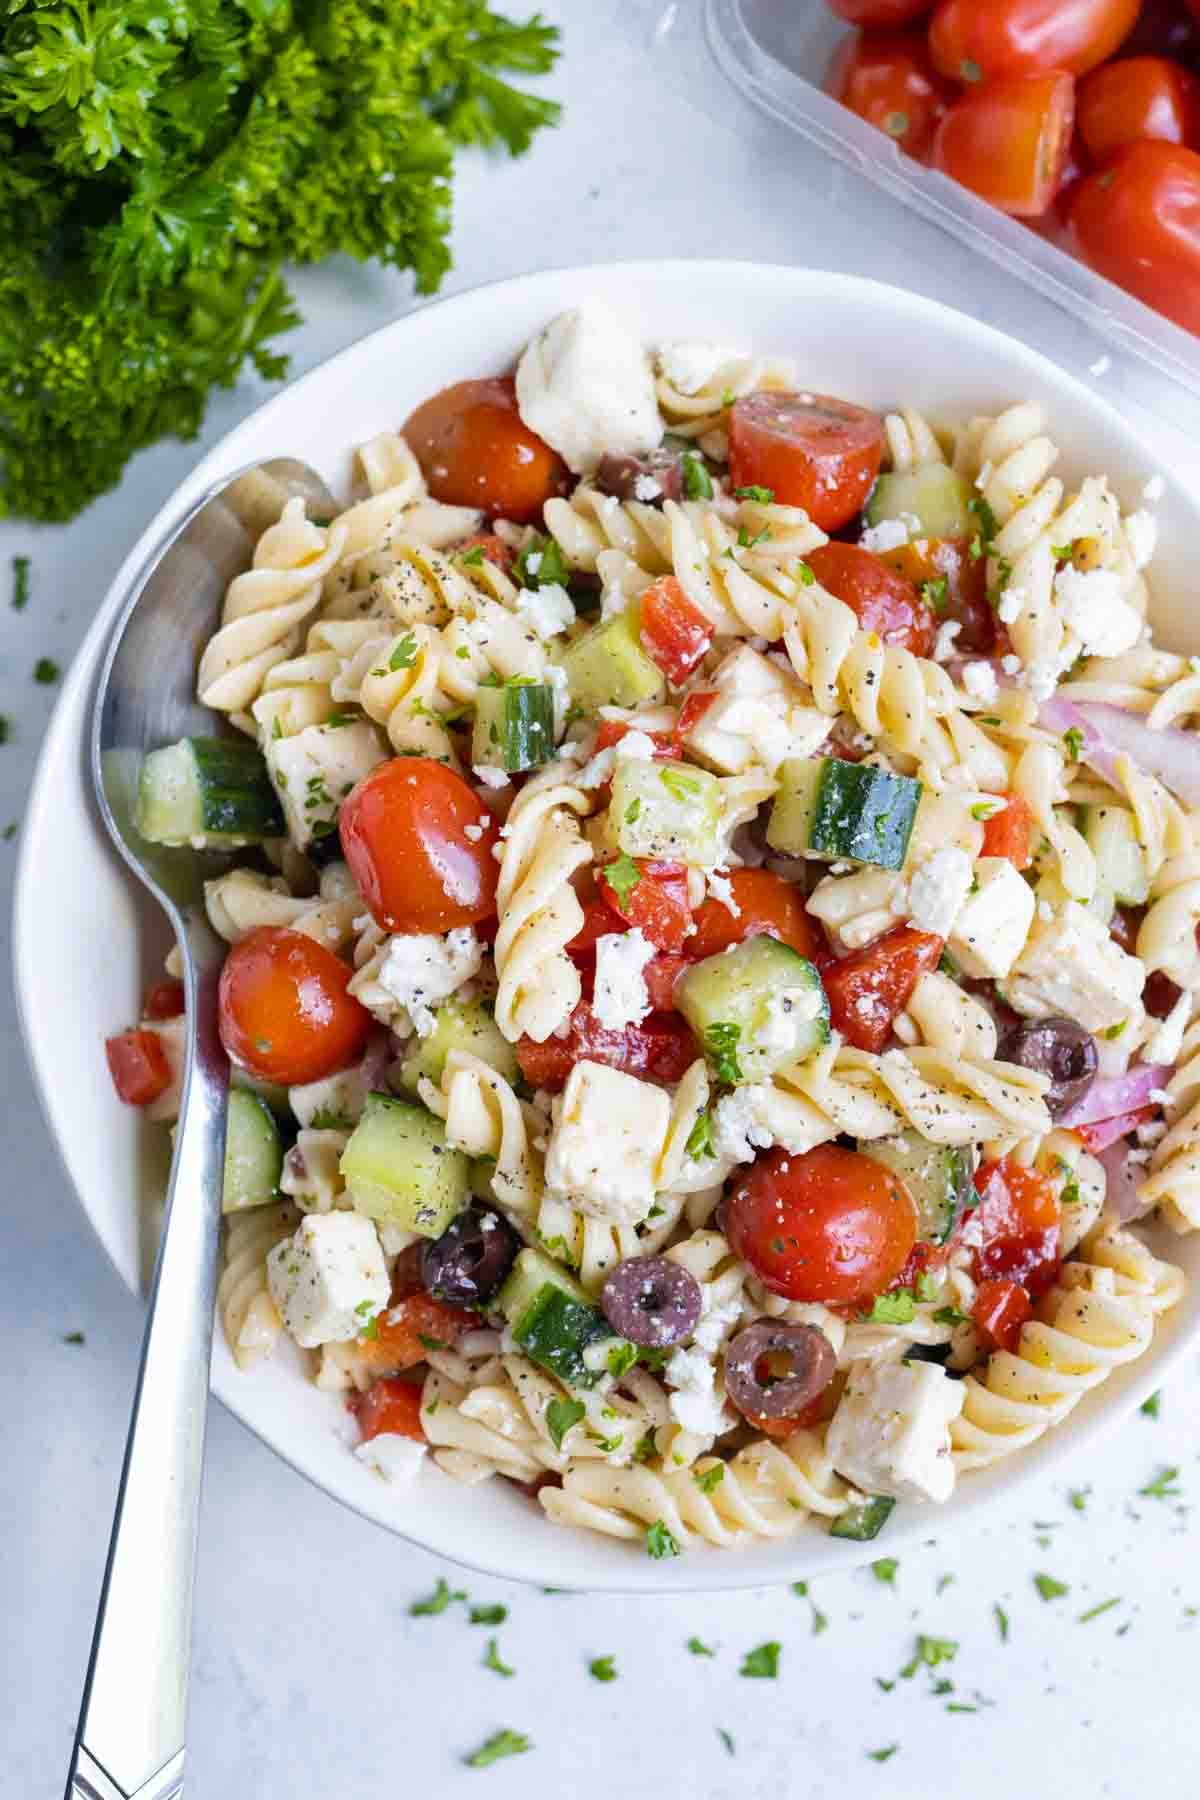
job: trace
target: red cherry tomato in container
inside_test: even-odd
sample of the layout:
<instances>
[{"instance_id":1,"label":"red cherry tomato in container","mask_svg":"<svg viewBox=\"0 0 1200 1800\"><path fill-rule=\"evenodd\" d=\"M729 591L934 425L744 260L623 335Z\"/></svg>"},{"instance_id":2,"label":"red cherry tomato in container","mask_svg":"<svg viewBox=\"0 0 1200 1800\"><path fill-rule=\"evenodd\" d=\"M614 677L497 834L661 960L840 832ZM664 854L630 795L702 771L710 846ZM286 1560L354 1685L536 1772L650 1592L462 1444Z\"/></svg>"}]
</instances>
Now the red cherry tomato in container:
<instances>
[{"instance_id":1,"label":"red cherry tomato in container","mask_svg":"<svg viewBox=\"0 0 1200 1800\"><path fill-rule=\"evenodd\" d=\"M850 403L818 394L762 390L737 399L729 414L729 451L732 485L769 487L779 503L803 508L822 530L833 531L848 523L861 509L878 474L882 457L883 431L879 416Z\"/></svg>"},{"instance_id":2,"label":"red cherry tomato in container","mask_svg":"<svg viewBox=\"0 0 1200 1800\"><path fill-rule=\"evenodd\" d=\"M1200 155L1184 147L1146 141L1127 148L1105 169L1080 182L1070 212L1071 244L1089 265L1188 330L1200 334Z\"/></svg>"},{"instance_id":3,"label":"red cherry tomato in container","mask_svg":"<svg viewBox=\"0 0 1200 1800\"><path fill-rule=\"evenodd\" d=\"M929 38L933 64L942 75L960 81L977 82L1056 70L1081 75L1109 58L1127 37L1138 16L1139 0L941 0L931 19Z\"/></svg>"},{"instance_id":4,"label":"red cherry tomato in container","mask_svg":"<svg viewBox=\"0 0 1200 1800\"><path fill-rule=\"evenodd\" d=\"M1061 1229L1059 1205L1053 1182L1047 1176L1007 1158L1000 1161L981 1164L975 1175L975 1187L980 1196L978 1216L984 1242L977 1253L978 1272L986 1279L1017 1281L1034 1296L1052 1284L1060 1263Z\"/></svg>"},{"instance_id":5,"label":"red cherry tomato in container","mask_svg":"<svg viewBox=\"0 0 1200 1800\"><path fill-rule=\"evenodd\" d=\"M830 1004L832 1024L853 1047L877 1054L886 1046L896 1016L907 1004L921 976L937 968L945 944L942 938L899 925L862 948L822 968L822 979Z\"/></svg>"},{"instance_id":6,"label":"red cherry tomato in container","mask_svg":"<svg viewBox=\"0 0 1200 1800\"><path fill-rule=\"evenodd\" d=\"M156 1032L138 1028L117 1034L105 1040L105 1053L111 1077L118 1097L128 1105L145 1106L158 1099L169 1087L171 1078L170 1070L161 1039Z\"/></svg>"},{"instance_id":7,"label":"red cherry tomato in container","mask_svg":"<svg viewBox=\"0 0 1200 1800\"><path fill-rule=\"evenodd\" d=\"M805 560L820 584L851 608L863 629L875 632L886 643L900 647L920 656L929 656L935 643L938 618L911 581L896 573L872 552L856 545L832 541L809 553Z\"/></svg>"},{"instance_id":8,"label":"red cherry tomato in container","mask_svg":"<svg viewBox=\"0 0 1200 1800\"><path fill-rule=\"evenodd\" d=\"M1018 217L1036 218L1046 212L1058 192L1070 147L1074 113L1074 85L1071 75L1057 73L1009 77L967 92L945 115L937 131L933 154L934 166L1001 210Z\"/></svg>"},{"instance_id":9,"label":"red cherry tomato in container","mask_svg":"<svg viewBox=\"0 0 1200 1800\"><path fill-rule=\"evenodd\" d=\"M219 1027L221 1040L229 1057L261 1079L288 1086L320 1080L346 1067L361 1051L374 1022L364 1007L346 991L353 971L323 945L299 931L276 927L259 927L233 947L223 964L219 985Z\"/></svg>"},{"instance_id":10,"label":"red cherry tomato in container","mask_svg":"<svg viewBox=\"0 0 1200 1800\"><path fill-rule=\"evenodd\" d=\"M1092 71L1079 85L1077 96L1078 130L1089 154L1098 161L1144 138L1196 147L1200 140L1200 81L1169 58L1145 56L1121 59Z\"/></svg>"},{"instance_id":11,"label":"red cherry tomato in container","mask_svg":"<svg viewBox=\"0 0 1200 1800\"><path fill-rule=\"evenodd\" d=\"M402 428L435 499L455 505L476 507L521 523L536 521L546 500L562 490L567 476L564 465L555 452L523 424L518 411L512 377L464 381L441 390L413 411Z\"/></svg>"},{"instance_id":12,"label":"red cherry tomato in container","mask_svg":"<svg viewBox=\"0 0 1200 1800\"><path fill-rule=\"evenodd\" d=\"M383 1377L375 1381L364 1393L352 1395L347 1402L348 1409L356 1416L363 1443L381 1434L394 1434L424 1443L425 1438L420 1419L422 1390L420 1385L394 1377Z\"/></svg>"},{"instance_id":13,"label":"red cherry tomato in container","mask_svg":"<svg viewBox=\"0 0 1200 1800\"><path fill-rule=\"evenodd\" d=\"M931 11L934 0L827 0L831 11L844 21L873 30L906 26L922 18Z\"/></svg>"},{"instance_id":14,"label":"red cherry tomato in container","mask_svg":"<svg viewBox=\"0 0 1200 1800\"><path fill-rule=\"evenodd\" d=\"M639 603L639 633L641 644L657 667L676 685L682 684L702 660L714 636L714 625L688 598L680 582L672 575L659 579L641 595Z\"/></svg>"},{"instance_id":15,"label":"red cherry tomato in container","mask_svg":"<svg viewBox=\"0 0 1200 1800\"><path fill-rule=\"evenodd\" d=\"M931 67L924 38L918 33L846 37L835 51L825 78L825 92L895 140L908 153L919 158L928 151L938 121L949 102L950 90Z\"/></svg>"},{"instance_id":16,"label":"red cherry tomato in container","mask_svg":"<svg viewBox=\"0 0 1200 1800\"><path fill-rule=\"evenodd\" d=\"M736 1182L724 1207L725 1232L735 1252L752 1266L766 1287L791 1299L845 1305L859 1303L886 1289L906 1263L917 1237L917 1213L910 1194L893 1172L861 1153L827 1145L799 1156L777 1148L762 1156Z\"/></svg>"},{"instance_id":17,"label":"red cherry tomato in container","mask_svg":"<svg viewBox=\"0 0 1200 1800\"><path fill-rule=\"evenodd\" d=\"M340 834L345 857L374 918L385 930L403 933L441 932L475 923L494 915L498 863L491 852L499 837L496 822L462 777L441 763L425 758L401 757L379 765L359 782L340 809Z\"/></svg>"},{"instance_id":18,"label":"red cherry tomato in container","mask_svg":"<svg viewBox=\"0 0 1200 1800\"><path fill-rule=\"evenodd\" d=\"M688 959L700 960L722 952L759 933L773 936L811 960L820 946L820 935L805 909L802 890L767 869L735 869L727 876L736 913L716 898L708 897L694 915L695 932L685 941Z\"/></svg>"}]
</instances>

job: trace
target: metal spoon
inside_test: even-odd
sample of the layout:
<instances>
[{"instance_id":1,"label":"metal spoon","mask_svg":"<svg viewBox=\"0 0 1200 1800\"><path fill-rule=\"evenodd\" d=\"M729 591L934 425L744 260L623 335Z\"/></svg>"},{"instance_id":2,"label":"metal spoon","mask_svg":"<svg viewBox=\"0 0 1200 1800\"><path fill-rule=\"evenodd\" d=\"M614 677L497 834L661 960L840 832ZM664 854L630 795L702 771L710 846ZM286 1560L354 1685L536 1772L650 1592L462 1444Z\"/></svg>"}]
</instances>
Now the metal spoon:
<instances>
[{"instance_id":1,"label":"metal spoon","mask_svg":"<svg viewBox=\"0 0 1200 1800\"><path fill-rule=\"evenodd\" d=\"M204 917L202 881L215 872L212 854L147 844L134 829L134 806L139 768L145 752L186 735L212 734L215 720L195 699L196 663L232 577L249 566L254 542L291 495L302 494L319 517L339 509L317 474L303 463L279 458L226 479L172 525L135 575L98 682L92 720L91 769L101 816L121 856L160 903L174 928L183 964L189 1034L186 1067L168 1195L112 1532L67 1789L67 1800L168 1800L182 1793L192 1601L220 1232L228 1066L217 1031L217 982L224 949Z\"/></svg>"}]
</instances>

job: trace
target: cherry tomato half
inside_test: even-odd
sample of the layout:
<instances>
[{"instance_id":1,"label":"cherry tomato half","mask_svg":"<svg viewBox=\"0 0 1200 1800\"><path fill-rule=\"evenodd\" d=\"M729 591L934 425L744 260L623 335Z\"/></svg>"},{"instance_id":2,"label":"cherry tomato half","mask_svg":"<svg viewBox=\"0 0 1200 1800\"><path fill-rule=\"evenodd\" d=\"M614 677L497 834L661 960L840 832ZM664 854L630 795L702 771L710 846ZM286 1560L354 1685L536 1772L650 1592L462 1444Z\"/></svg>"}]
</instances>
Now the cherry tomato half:
<instances>
[{"instance_id":1,"label":"cherry tomato half","mask_svg":"<svg viewBox=\"0 0 1200 1800\"><path fill-rule=\"evenodd\" d=\"M895 28L913 23L931 11L934 0L828 0L831 11L847 22L874 30Z\"/></svg>"},{"instance_id":2,"label":"cherry tomato half","mask_svg":"<svg viewBox=\"0 0 1200 1800\"><path fill-rule=\"evenodd\" d=\"M819 582L854 612L864 630L873 631L887 644L895 645L922 657L930 655L936 638L937 617L912 583L897 573L872 552L857 545L831 541L808 554L805 560Z\"/></svg>"},{"instance_id":3,"label":"cherry tomato half","mask_svg":"<svg viewBox=\"0 0 1200 1800\"><path fill-rule=\"evenodd\" d=\"M977 655L990 653L995 646L997 631L996 612L987 599L987 559L970 556L966 539L919 538L890 551L877 553L884 565L913 584L935 613L937 622L954 621L961 627L954 642L957 652Z\"/></svg>"},{"instance_id":4,"label":"cherry tomato half","mask_svg":"<svg viewBox=\"0 0 1200 1800\"><path fill-rule=\"evenodd\" d=\"M1038 217L1046 212L1058 191L1070 147L1074 113L1074 81L1067 73L1008 77L967 92L946 114L938 127L933 156L934 166L1003 211L1018 217Z\"/></svg>"},{"instance_id":5,"label":"cherry tomato half","mask_svg":"<svg viewBox=\"0 0 1200 1800\"><path fill-rule=\"evenodd\" d=\"M1187 329L1200 334L1200 155L1184 147L1149 141L1131 145L1104 169L1079 183L1070 211L1071 246L1089 265Z\"/></svg>"},{"instance_id":6,"label":"cherry tomato half","mask_svg":"<svg viewBox=\"0 0 1200 1800\"><path fill-rule=\"evenodd\" d=\"M326 947L301 932L281 927L259 927L233 947L223 964L219 984L219 1027L222 1044L230 1058L263 1080L294 1086L325 1078L350 1065L362 1049L373 1025L370 1013L346 991L353 971Z\"/></svg>"},{"instance_id":7,"label":"cherry tomato half","mask_svg":"<svg viewBox=\"0 0 1200 1800\"><path fill-rule=\"evenodd\" d=\"M562 490L566 480L566 469L557 454L523 424L518 411L512 377L467 380L445 388L423 403L409 417L401 430L420 464L431 494L438 501L477 508L522 523L536 521L546 500Z\"/></svg>"},{"instance_id":8,"label":"cherry tomato half","mask_svg":"<svg viewBox=\"0 0 1200 1800\"><path fill-rule=\"evenodd\" d=\"M474 923L494 915L498 871L492 848L499 841L497 824L461 776L441 763L425 758L399 757L379 765L357 785L341 807L340 834L345 857L375 921L387 931L406 933L441 932ZM482 835L467 836L467 828Z\"/></svg>"},{"instance_id":9,"label":"cherry tomato half","mask_svg":"<svg viewBox=\"0 0 1200 1800\"><path fill-rule=\"evenodd\" d=\"M383 1377L374 1381L369 1389L348 1399L347 1408L356 1416L363 1443L381 1434L394 1434L424 1443L425 1437L420 1421L422 1385L393 1377Z\"/></svg>"},{"instance_id":10,"label":"cherry tomato half","mask_svg":"<svg viewBox=\"0 0 1200 1800\"><path fill-rule=\"evenodd\" d=\"M566 1039L552 1036L540 1044L525 1036L514 1045L523 1077L533 1086L560 1092L576 1062L588 1059L666 1085L678 1082L700 1053L694 1036L682 1018L675 1014L652 1013L640 1024L616 1030L601 1026L588 1003L582 1001L573 1011Z\"/></svg>"},{"instance_id":11,"label":"cherry tomato half","mask_svg":"<svg viewBox=\"0 0 1200 1800\"><path fill-rule=\"evenodd\" d=\"M689 599L680 582L673 576L663 576L642 594L639 603L639 635L642 646L655 664L675 686L682 684L702 660L714 636L714 625Z\"/></svg>"},{"instance_id":12,"label":"cherry tomato half","mask_svg":"<svg viewBox=\"0 0 1200 1800\"><path fill-rule=\"evenodd\" d=\"M1008 1280L987 1280L979 1284L971 1310L972 1319L979 1333L993 1345L1012 1351L1016 1350L1022 1326L1032 1315L1032 1304L1026 1290L1018 1283Z\"/></svg>"},{"instance_id":13,"label":"cherry tomato half","mask_svg":"<svg viewBox=\"0 0 1200 1800\"><path fill-rule=\"evenodd\" d=\"M463 1333L482 1324L479 1314L463 1309L453 1309L423 1291L397 1298L394 1285L391 1302L377 1317L369 1334L357 1340L356 1348L366 1366L379 1371L393 1373L406 1370L425 1360L431 1341L452 1349Z\"/></svg>"},{"instance_id":14,"label":"cherry tomato half","mask_svg":"<svg viewBox=\"0 0 1200 1800\"><path fill-rule=\"evenodd\" d=\"M806 912L802 893L796 886L769 870L744 868L731 871L728 878L736 913L720 901L709 896L694 915L695 932L687 939L686 950L690 960L700 960L720 953L754 935L765 934L773 936L811 960L821 945L820 935Z\"/></svg>"},{"instance_id":15,"label":"cherry tomato half","mask_svg":"<svg viewBox=\"0 0 1200 1800\"><path fill-rule=\"evenodd\" d=\"M760 485L769 488L780 503L803 508L822 530L831 532L848 523L860 511L880 470L884 433L879 416L852 404L826 396L763 390L737 399L729 414L729 456L733 487Z\"/></svg>"},{"instance_id":16,"label":"cherry tomato half","mask_svg":"<svg viewBox=\"0 0 1200 1800\"><path fill-rule=\"evenodd\" d=\"M1154 139L1196 148L1200 142L1200 81L1168 57L1127 57L1093 70L1079 85L1077 98L1079 132L1089 154L1098 161L1140 139Z\"/></svg>"},{"instance_id":17,"label":"cherry tomato half","mask_svg":"<svg viewBox=\"0 0 1200 1800\"><path fill-rule=\"evenodd\" d=\"M127 1104L143 1107L158 1099L170 1085L170 1070L161 1039L157 1033L143 1029L133 1029L109 1037L105 1042L105 1056L117 1096Z\"/></svg>"},{"instance_id":18,"label":"cherry tomato half","mask_svg":"<svg viewBox=\"0 0 1200 1800\"><path fill-rule=\"evenodd\" d=\"M1018 1281L1032 1296L1041 1293L1053 1282L1058 1270L1061 1251L1060 1209L1054 1184L1048 1176L1006 1157L998 1162L981 1163L973 1182L980 1197L978 1214L983 1240L977 1255L978 1272L984 1278Z\"/></svg>"},{"instance_id":19,"label":"cherry tomato half","mask_svg":"<svg viewBox=\"0 0 1200 1800\"><path fill-rule=\"evenodd\" d=\"M942 938L899 925L862 948L822 968L822 981L830 1003L831 1023L853 1047L879 1054L889 1039L896 1016L907 1004L921 976L937 967L945 944Z\"/></svg>"},{"instance_id":20,"label":"cherry tomato half","mask_svg":"<svg viewBox=\"0 0 1200 1800\"><path fill-rule=\"evenodd\" d=\"M911 1196L893 1172L861 1153L826 1144L801 1156L777 1148L760 1157L735 1183L724 1209L725 1232L736 1254L751 1264L766 1287L791 1299L845 1305L861 1302L886 1289L907 1260L917 1237L917 1213Z\"/></svg>"},{"instance_id":21,"label":"cherry tomato half","mask_svg":"<svg viewBox=\"0 0 1200 1800\"><path fill-rule=\"evenodd\" d=\"M597 891L609 912L607 931L619 930L621 922L641 930L646 939L661 951L678 951L684 943L692 918L686 865L641 859L637 864L640 877L633 885L619 892L610 886L602 868L597 875Z\"/></svg>"},{"instance_id":22,"label":"cherry tomato half","mask_svg":"<svg viewBox=\"0 0 1200 1800\"><path fill-rule=\"evenodd\" d=\"M929 38L934 67L947 78L974 83L1030 74L1042 74L1055 70L1080 75L1110 58L1128 35L1137 18L1140 0L940 0L931 20Z\"/></svg>"},{"instance_id":23,"label":"cherry tomato half","mask_svg":"<svg viewBox=\"0 0 1200 1800\"><path fill-rule=\"evenodd\" d=\"M916 32L866 36L849 36L836 48L825 78L825 92L895 140L908 154L923 158L932 143L935 128L950 99L950 90L932 68L923 36Z\"/></svg>"},{"instance_id":24,"label":"cherry tomato half","mask_svg":"<svg viewBox=\"0 0 1200 1800\"><path fill-rule=\"evenodd\" d=\"M1005 858L1019 871L1029 868L1032 858L1031 844L1034 821L1032 810L1027 801L1019 794L1011 793L1006 796L1007 803L1003 811L993 814L985 823L981 856Z\"/></svg>"}]
</instances>

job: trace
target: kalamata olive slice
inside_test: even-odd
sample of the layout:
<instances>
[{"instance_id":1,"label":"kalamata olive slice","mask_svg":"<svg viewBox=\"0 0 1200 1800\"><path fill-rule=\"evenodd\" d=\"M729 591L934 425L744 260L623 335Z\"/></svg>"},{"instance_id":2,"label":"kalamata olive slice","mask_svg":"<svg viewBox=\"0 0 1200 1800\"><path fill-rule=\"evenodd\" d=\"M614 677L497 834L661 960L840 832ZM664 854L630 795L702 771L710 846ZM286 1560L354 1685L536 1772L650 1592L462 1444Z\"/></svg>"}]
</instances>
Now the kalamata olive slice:
<instances>
[{"instance_id":1,"label":"kalamata olive slice","mask_svg":"<svg viewBox=\"0 0 1200 1800\"><path fill-rule=\"evenodd\" d=\"M665 1257L632 1257L617 1265L608 1276L601 1295L601 1308L614 1330L638 1346L660 1348L675 1344L690 1336L700 1317L703 1300L700 1285L690 1272Z\"/></svg>"},{"instance_id":2,"label":"kalamata olive slice","mask_svg":"<svg viewBox=\"0 0 1200 1800\"><path fill-rule=\"evenodd\" d=\"M421 1277L428 1294L450 1306L475 1310L489 1300L507 1275L520 1246L516 1233L503 1217L488 1209L471 1207L458 1215L439 1238L424 1245L421 1261Z\"/></svg>"},{"instance_id":3,"label":"kalamata olive slice","mask_svg":"<svg viewBox=\"0 0 1200 1800\"><path fill-rule=\"evenodd\" d=\"M836 1371L836 1356L828 1338L815 1326L761 1320L739 1331L726 1349L725 1382L728 1397L743 1415L753 1418L780 1418L797 1414L824 1391ZM765 1372L764 1358L778 1356L787 1361L788 1373L779 1376Z\"/></svg>"},{"instance_id":4,"label":"kalamata olive slice","mask_svg":"<svg viewBox=\"0 0 1200 1800\"><path fill-rule=\"evenodd\" d=\"M1022 1022L1005 1034L999 1045L998 1057L1049 1076L1052 1083L1045 1097L1052 1118L1059 1117L1084 1096L1097 1074L1098 1056L1094 1038L1085 1028L1067 1017L1052 1017L1042 1020Z\"/></svg>"},{"instance_id":5,"label":"kalamata olive slice","mask_svg":"<svg viewBox=\"0 0 1200 1800\"><path fill-rule=\"evenodd\" d=\"M602 456L596 475L596 484L600 491L624 501L636 500L660 508L667 499L678 501L683 497L681 457L670 451L659 450L642 457L609 452Z\"/></svg>"}]
</instances>

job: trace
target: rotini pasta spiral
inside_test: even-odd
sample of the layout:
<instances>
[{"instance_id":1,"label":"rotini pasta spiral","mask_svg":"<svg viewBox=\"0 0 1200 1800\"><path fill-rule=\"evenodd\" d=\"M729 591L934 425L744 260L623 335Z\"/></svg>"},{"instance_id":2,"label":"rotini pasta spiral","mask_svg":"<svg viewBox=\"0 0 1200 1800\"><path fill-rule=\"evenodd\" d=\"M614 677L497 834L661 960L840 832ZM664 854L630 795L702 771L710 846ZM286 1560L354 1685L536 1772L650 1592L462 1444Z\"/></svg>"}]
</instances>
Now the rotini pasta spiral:
<instances>
[{"instance_id":1,"label":"rotini pasta spiral","mask_svg":"<svg viewBox=\"0 0 1200 1800\"><path fill-rule=\"evenodd\" d=\"M294 1233L301 1215L291 1203L262 1206L230 1215L225 1221L223 1263L217 1291L217 1310L229 1348L240 1368L247 1370L272 1353L282 1329L282 1322L267 1286L266 1257L277 1244Z\"/></svg>"},{"instance_id":2,"label":"rotini pasta spiral","mask_svg":"<svg viewBox=\"0 0 1200 1800\"><path fill-rule=\"evenodd\" d=\"M236 869L205 883L205 905L210 924L225 942L236 943L259 926L281 926L300 931L338 953L347 947L355 933L354 921L365 911L362 898L344 863L332 863L321 872L319 894L305 898L293 897L281 878L270 878L249 869Z\"/></svg>"},{"instance_id":3,"label":"rotini pasta spiral","mask_svg":"<svg viewBox=\"0 0 1200 1800\"><path fill-rule=\"evenodd\" d=\"M705 452L721 462L727 455L725 419L729 407L741 396L765 389L786 390L795 383L795 364L791 359L760 357L733 351L704 356L700 367L683 372L679 346L668 346L656 357L656 395L663 418L674 435L695 440Z\"/></svg>"},{"instance_id":4,"label":"rotini pasta spiral","mask_svg":"<svg viewBox=\"0 0 1200 1800\"><path fill-rule=\"evenodd\" d=\"M942 447L930 424L922 413L906 408L900 411L887 414L884 420L884 432L886 449L891 468L897 473L909 473L916 469L944 463L945 457Z\"/></svg>"},{"instance_id":5,"label":"rotini pasta spiral","mask_svg":"<svg viewBox=\"0 0 1200 1800\"><path fill-rule=\"evenodd\" d=\"M565 948L583 926L584 914L570 881L573 874L592 860L592 850L580 832L577 820L592 811L592 797L571 783L571 765L561 764L530 780L515 799L506 821L497 892L498 929L494 949L498 986L494 1016L501 1031L512 1043L525 1034L541 1043L569 1018L582 993L579 975Z\"/></svg>"}]
</instances>

